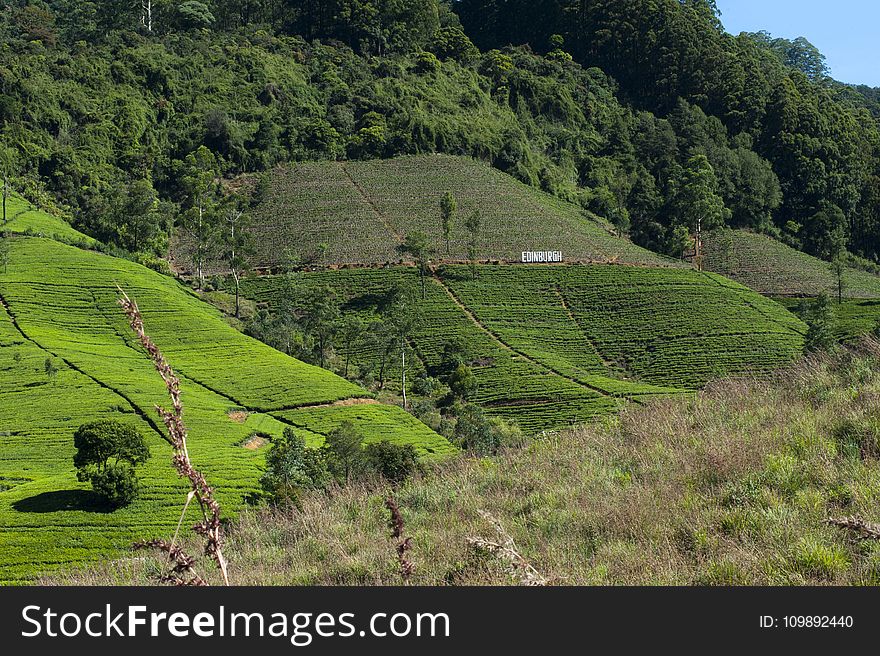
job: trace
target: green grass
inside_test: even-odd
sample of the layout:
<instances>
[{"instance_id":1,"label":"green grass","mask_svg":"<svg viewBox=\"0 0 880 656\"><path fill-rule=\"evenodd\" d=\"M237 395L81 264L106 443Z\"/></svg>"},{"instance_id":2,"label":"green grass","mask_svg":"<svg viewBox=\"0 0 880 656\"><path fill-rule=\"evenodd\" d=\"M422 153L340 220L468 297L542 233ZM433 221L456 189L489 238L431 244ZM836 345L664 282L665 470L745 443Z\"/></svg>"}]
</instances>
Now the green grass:
<instances>
[{"instance_id":1,"label":"green grass","mask_svg":"<svg viewBox=\"0 0 880 656\"><path fill-rule=\"evenodd\" d=\"M465 260L467 235L465 220L475 209L481 212L483 222L478 250L480 260L519 261L523 250L562 250L567 259L604 262L610 260L660 266L680 266L679 262L659 256L612 235L608 225L595 217L589 218L579 207L533 189L472 158L437 155L424 155L369 161L303 163L273 171L264 199L256 211L254 231L258 250L254 259L256 265L279 265L285 247L305 257L318 254L320 244L326 244L326 253L317 261L322 264L398 262L401 258L396 248L402 236L417 229L427 232L442 259ZM439 215L439 201L447 190L455 195L459 205L448 256L444 248Z\"/></svg>"},{"instance_id":2,"label":"green grass","mask_svg":"<svg viewBox=\"0 0 880 656\"><path fill-rule=\"evenodd\" d=\"M140 304L147 330L181 378L192 459L219 491L227 514L240 507L244 496L254 491L265 453L238 446L252 432L278 436L286 424L283 411L309 406L325 406L296 417L302 433L313 445L352 411L333 402L367 396L364 390L324 370L298 361L245 336L228 326L221 314L171 279L134 263L39 238L19 237L13 239L8 273L0 275L0 295L7 307L0 314L0 480L16 482L0 494L0 582L22 581L56 567L79 563L124 548L136 539L166 534L174 525L185 494L168 462L170 448L162 441L153 406L168 403L164 385L134 339L116 302L118 284ZM72 434L78 425L107 415L136 423L148 436L153 455L145 470L143 496L129 508L104 514L85 485L77 483L72 465ZM399 408L381 406L382 422L361 421L360 428L366 440L388 439L412 443L424 455L446 455L454 450L449 443ZM52 357L60 371L53 380L45 374L45 358ZM238 407L250 411L244 423L234 422L227 414Z\"/></svg>"},{"instance_id":3,"label":"green grass","mask_svg":"<svg viewBox=\"0 0 880 656\"><path fill-rule=\"evenodd\" d=\"M726 230L709 235L705 240L706 268L735 280L763 294L777 296L810 297L825 292L832 296L837 295L837 283L826 262L790 247L767 236L741 230ZM844 294L847 298L880 298L880 277L864 271L848 268L844 276L845 285Z\"/></svg>"},{"instance_id":4,"label":"green grass","mask_svg":"<svg viewBox=\"0 0 880 656\"><path fill-rule=\"evenodd\" d=\"M480 266L478 281L473 282L465 266L445 266L427 283L427 298L419 304L421 315L411 341L418 358L410 364L409 381L421 370L437 375L446 343L454 339L464 342L479 388L473 400L493 413L516 421L527 433L562 428L619 409L626 399L642 401L652 396L693 391L710 380L739 372L766 371L794 359L800 352L806 326L779 305L738 284L715 275L685 270L599 265L547 266L495 266ZM418 288L416 269L401 267L387 269L355 269L298 274L295 279L303 290L329 284L343 303L344 312L356 313L368 321L375 318L384 295L395 283ZM286 281L281 277L265 277L248 280L243 292L256 301L272 305ZM352 362L363 371L377 372L379 356L365 341L352 348ZM388 383L399 390L400 369L395 359L389 364ZM341 364L347 354L341 352L336 363Z\"/></svg>"}]
</instances>

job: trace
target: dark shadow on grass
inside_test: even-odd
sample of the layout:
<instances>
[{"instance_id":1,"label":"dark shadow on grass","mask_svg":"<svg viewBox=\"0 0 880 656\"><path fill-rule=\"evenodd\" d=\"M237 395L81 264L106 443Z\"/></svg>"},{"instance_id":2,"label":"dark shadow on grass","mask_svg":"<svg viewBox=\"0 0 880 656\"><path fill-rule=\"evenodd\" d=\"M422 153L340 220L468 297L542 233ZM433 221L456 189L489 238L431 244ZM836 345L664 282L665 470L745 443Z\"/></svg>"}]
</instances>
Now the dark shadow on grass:
<instances>
[{"instance_id":1,"label":"dark shadow on grass","mask_svg":"<svg viewBox=\"0 0 880 656\"><path fill-rule=\"evenodd\" d=\"M13 509L19 512L38 513L45 513L65 511L82 511L100 513L111 513L114 509L108 505L104 499L92 490L64 490L41 493L12 503Z\"/></svg>"}]
</instances>

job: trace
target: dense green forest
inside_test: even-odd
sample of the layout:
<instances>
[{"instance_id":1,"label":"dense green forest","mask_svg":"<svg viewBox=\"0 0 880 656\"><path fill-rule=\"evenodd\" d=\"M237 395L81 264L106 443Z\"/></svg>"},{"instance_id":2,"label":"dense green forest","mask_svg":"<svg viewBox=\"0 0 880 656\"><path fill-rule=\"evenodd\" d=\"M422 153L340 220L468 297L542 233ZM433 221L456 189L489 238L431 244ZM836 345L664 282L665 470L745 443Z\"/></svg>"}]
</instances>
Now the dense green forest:
<instances>
[{"instance_id":1,"label":"dense green forest","mask_svg":"<svg viewBox=\"0 0 880 656\"><path fill-rule=\"evenodd\" d=\"M823 56L805 39L779 40L765 33L728 35L712 0L268 0L4 1L0 22L0 164L21 192L69 211L76 227L114 247L163 255L174 225L186 229L220 211L229 183L241 174L264 171L283 161L369 158L430 152L470 155L607 218L639 244L674 256L682 254L699 219L705 229L723 225L757 229L828 260L848 251L876 261L880 252L880 107L877 90L846 86L828 78Z\"/></svg>"}]
</instances>

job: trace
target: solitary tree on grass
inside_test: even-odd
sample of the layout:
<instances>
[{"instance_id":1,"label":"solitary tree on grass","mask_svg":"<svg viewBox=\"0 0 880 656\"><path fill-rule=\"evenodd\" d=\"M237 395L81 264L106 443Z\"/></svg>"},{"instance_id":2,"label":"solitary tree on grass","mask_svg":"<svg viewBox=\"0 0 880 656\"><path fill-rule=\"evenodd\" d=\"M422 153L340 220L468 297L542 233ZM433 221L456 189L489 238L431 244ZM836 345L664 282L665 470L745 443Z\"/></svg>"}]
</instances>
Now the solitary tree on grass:
<instances>
[{"instance_id":1,"label":"solitary tree on grass","mask_svg":"<svg viewBox=\"0 0 880 656\"><path fill-rule=\"evenodd\" d=\"M842 303L842 297L845 287L845 283L844 276L846 268L846 235L841 225L831 233L829 238L830 270L836 281L838 306Z\"/></svg>"},{"instance_id":2,"label":"solitary tree on grass","mask_svg":"<svg viewBox=\"0 0 880 656\"><path fill-rule=\"evenodd\" d=\"M104 420L81 425L74 435L74 444L76 451L73 460L79 481L90 481L95 492L104 498L111 506L118 507L130 504L137 497L138 485L135 468L145 462L151 453L143 437L135 427L112 420Z\"/></svg>"},{"instance_id":3,"label":"solitary tree on grass","mask_svg":"<svg viewBox=\"0 0 880 656\"><path fill-rule=\"evenodd\" d=\"M46 358L44 365L44 370L46 374L48 379L54 383L56 377L59 370L51 356Z\"/></svg>"},{"instance_id":4,"label":"solitary tree on grass","mask_svg":"<svg viewBox=\"0 0 880 656\"><path fill-rule=\"evenodd\" d=\"M401 359L401 385L404 407L407 407L406 384L406 376L407 370L406 357L409 346L409 340L421 316L418 306L406 289L397 286L392 292L385 311L385 324L389 350L399 352Z\"/></svg>"},{"instance_id":5,"label":"solitary tree on grass","mask_svg":"<svg viewBox=\"0 0 880 656\"><path fill-rule=\"evenodd\" d=\"M450 244L451 234L453 227L455 215L457 208L457 203L454 195L450 192L446 192L442 198L440 204L442 229L446 247L446 251L447 257L450 253Z\"/></svg>"},{"instance_id":6,"label":"solitary tree on grass","mask_svg":"<svg viewBox=\"0 0 880 656\"><path fill-rule=\"evenodd\" d=\"M845 273L846 267L843 256L837 253L831 261L830 265L830 269L836 281L837 297L838 305L842 304L842 297L846 287L844 275Z\"/></svg>"}]
</instances>

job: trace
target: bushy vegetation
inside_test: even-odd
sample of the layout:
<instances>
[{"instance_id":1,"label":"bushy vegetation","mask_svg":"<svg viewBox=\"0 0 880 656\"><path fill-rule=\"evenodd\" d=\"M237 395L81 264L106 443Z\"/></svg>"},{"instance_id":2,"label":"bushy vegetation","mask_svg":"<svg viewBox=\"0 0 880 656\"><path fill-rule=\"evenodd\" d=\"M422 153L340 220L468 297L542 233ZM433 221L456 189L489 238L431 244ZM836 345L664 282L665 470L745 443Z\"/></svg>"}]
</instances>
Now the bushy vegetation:
<instances>
[{"instance_id":1,"label":"bushy vegetation","mask_svg":"<svg viewBox=\"0 0 880 656\"><path fill-rule=\"evenodd\" d=\"M495 533L480 511L489 511L510 534L527 561L553 584L732 585L876 585L880 579L880 544L825 523L825 519L852 516L871 522L879 522L880 462L877 458L880 408L880 346L871 341L833 355L815 355L770 377L723 380L694 396L655 400L645 407L631 406L618 417L528 442L524 447L502 450L496 457L461 457L400 485L394 494L413 542L408 555L415 567L407 583L453 585L517 583L504 563L470 547L466 539ZM306 494L300 511L251 510L241 515L230 531L228 547L236 584L400 585L397 557L386 536L385 488L354 485L332 496ZM150 563L123 561L60 580L79 583L143 583Z\"/></svg>"}]
</instances>

